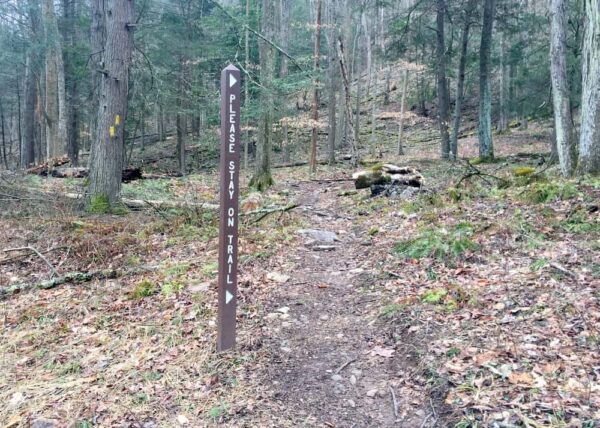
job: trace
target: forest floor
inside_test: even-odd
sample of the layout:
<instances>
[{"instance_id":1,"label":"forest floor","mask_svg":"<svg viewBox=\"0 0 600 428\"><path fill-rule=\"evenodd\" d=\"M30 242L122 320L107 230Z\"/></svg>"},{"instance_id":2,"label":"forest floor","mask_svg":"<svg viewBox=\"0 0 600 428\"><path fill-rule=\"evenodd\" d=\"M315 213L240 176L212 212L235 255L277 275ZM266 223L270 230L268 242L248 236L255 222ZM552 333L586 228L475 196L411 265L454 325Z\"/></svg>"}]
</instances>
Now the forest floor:
<instances>
[{"instance_id":1,"label":"forest floor","mask_svg":"<svg viewBox=\"0 0 600 428\"><path fill-rule=\"evenodd\" d=\"M546 143L535 128L495 138L499 162L474 167L501 180L477 173L457 184L472 168L465 163L432 161L437 145L410 146L406 158L385 157L385 162L418 167L425 177L425 190L405 199L370 197L369 191L354 191L349 167L324 168L310 179L304 168L276 169L276 186L259 198L251 195L247 208L299 205L293 210L264 217L244 216L240 236L238 350L221 354L215 353L217 229L216 214L191 205L215 200L215 174L160 180L144 180L125 185L124 194L151 200L167 199L190 204L187 209L154 209L112 216L81 215L74 201L59 196L82 185L80 181L6 175L0 178L0 293L18 284L37 284L56 273L115 270L104 277L42 289L30 289L0 297L1 340L0 358L0 427L171 427L178 426L311 427L597 427L600 420L600 213L600 180L591 178L567 181L557 178L555 169L541 162ZM462 139L465 157L475 156L475 138ZM534 167L536 174L517 178L520 167Z\"/></svg>"}]
</instances>

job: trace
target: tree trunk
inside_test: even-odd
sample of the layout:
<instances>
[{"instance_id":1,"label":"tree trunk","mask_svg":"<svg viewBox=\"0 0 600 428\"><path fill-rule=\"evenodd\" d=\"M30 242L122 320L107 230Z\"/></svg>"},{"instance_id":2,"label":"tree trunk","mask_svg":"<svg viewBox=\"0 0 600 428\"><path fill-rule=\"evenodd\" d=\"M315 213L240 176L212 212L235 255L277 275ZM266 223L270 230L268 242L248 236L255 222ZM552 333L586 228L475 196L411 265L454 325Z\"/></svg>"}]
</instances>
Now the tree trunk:
<instances>
[{"instance_id":1,"label":"tree trunk","mask_svg":"<svg viewBox=\"0 0 600 428\"><path fill-rule=\"evenodd\" d=\"M67 153L67 126L65 84L64 68L62 56L62 51L55 14L53 0L44 0L42 4L45 36L47 44L45 61L46 69L46 100L45 104L46 122L47 154L48 158L61 156Z\"/></svg>"},{"instance_id":2,"label":"tree trunk","mask_svg":"<svg viewBox=\"0 0 600 428\"><path fill-rule=\"evenodd\" d=\"M318 121L319 93L319 79L315 78L313 93L312 112L313 125L312 130L312 134L310 154L309 167L311 173L316 173L317 165L317 149L318 129L317 125ZM320 43L321 39L321 0L317 0L317 8L314 51L314 65L313 69L316 77L319 72Z\"/></svg>"},{"instance_id":3,"label":"tree trunk","mask_svg":"<svg viewBox=\"0 0 600 428\"><path fill-rule=\"evenodd\" d=\"M6 146L5 124L5 120L3 104L1 100L0 101L0 124L2 144L2 149L3 161L6 169L8 170L9 166L7 157Z\"/></svg>"},{"instance_id":4,"label":"tree trunk","mask_svg":"<svg viewBox=\"0 0 600 428\"><path fill-rule=\"evenodd\" d=\"M397 149L397 155L404 155L403 144L404 121L405 105L406 95L408 84L408 76L409 70L405 68L403 75L402 89L399 124L398 134Z\"/></svg>"},{"instance_id":5,"label":"tree trunk","mask_svg":"<svg viewBox=\"0 0 600 428\"><path fill-rule=\"evenodd\" d=\"M567 77L566 39L567 19L565 0L552 0L550 5L551 21L551 43L550 56L555 129L556 150L562 174L567 177L572 175L576 164L575 153L575 142L571 116L570 95Z\"/></svg>"},{"instance_id":6,"label":"tree trunk","mask_svg":"<svg viewBox=\"0 0 600 428\"><path fill-rule=\"evenodd\" d=\"M328 68L329 86L328 115L328 161L329 165L335 164L335 155L337 126L337 93L339 88L338 83L338 75L336 72L336 65L337 59L335 43L337 30L334 27L337 20L337 7L335 0L331 0L329 9L330 13L329 21L332 28L329 34L329 64Z\"/></svg>"},{"instance_id":7,"label":"tree trunk","mask_svg":"<svg viewBox=\"0 0 600 428\"><path fill-rule=\"evenodd\" d=\"M24 123L23 141L21 153L21 168L27 168L35 163L35 128L36 84L35 72L33 69L35 62L32 52L27 54L25 72L24 115L23 119Z\"/></svg>"},{"instance_id":8,"label":"tree trunk","mask_svg":"<svg viewBox=\"0 0 600 428\"><path fill-rule=\"evenodd\" d=\"M90 156L88 162L89 168L95 161L94 157L95 151L93 149L98 140L97 130L98 126L98 118L100 106L100 85L103 74L103 60L106 37L105 0L92 0L92 5L91 16L92 20L91 25L91 51L89 64L90 66L92 88L91 89L91 101L92 111L90 125Z\"/></svg>"},{"instance_id":9,"label":"tree trunk","mask_svg":"<svg viewBox=\"0 0 600 428\"><path fill-rule=\"evenodd\" d=\"M17 132L19 152L18 164L21 164L23 145L22 126L21 97L21 86L19 77L17 75L16 82L17 108Z\"/></svg>"},{"instance_id":10,"label":"tree trunk","mask_svg":"<svg viewBox=\"0 0 600 428\"><path fill-rule=\"evenodd\" d=\"M337 41L337 46L338 56L342 78L343 87L345 96L344 100L345 114L345 120L344 122L346 130L346 136L350 135L350 141L352 161L353 166L358 165L359 159L356 140L354 138L354 128L352 118L351 97L346 64L344 56L343 41L341 35Z\"/></svg>"},{"instance_id":11,"label":"tree trunk","mask_svg":"<svg viewBox=\"0 0 600 428\"><path fill-rule=\"evenodd\" d=\"M436 22L437 36L436 50L437 64L436 68L437 80L438 104L438 122L441 139L441 155L442 159L448 159L450 150L448 127L449 119L449 102L448 89L446 79L446 57L445 34L445 0L437 0Z\"/></svg>"},{"instance_id":12,"label":"tree trunk","mask_svg":"<svg viewBox=\"0 0 600 428\"><path fill-rule=\"evenodd\" d=\"M465 73L467 58L469 34L471 23L471 17L473 12L476 7L476 0L469 0L465 14L461 37L461 49L459 62L457 83L456 92L456 97L454 119L450 144L450 155L452 159L456 159L458 156L458 137L460 126L462 105L464 97L464 91Z\"/></svg>"},{"instance_id":13,"label":"tree trunk","mask_svg":"<svg viewBox=\"0 0 600 428\"><path fill-rule=\"evenodd\" d=\"M68 122L67 125L67 153L73 166L78 166L79 144L79 110L76 105L78 101L78 80L75 71L75 64L76 58L74 51L77 41L80 36L77 23L78 21L77 9L75 6L75 0L63 0L63 9L65 24L63 35L64 43L69 48L65 50L64 59L64 67L66 98L66 106Z\"/></svg>"},{"instance_id":14,"label":"tree trunk","mask_svg":"<svg viewBox=\"0 0 600 428\"><path fill-rule=\"evenodd\" d=\"M481 34L480 57L480 89L479 112L479 151L480 159L487 161L493 160L494 157L492 135L491 114L491 73L490 69L491 55L491 48L495 6L495 0L485 0L484 7L483 25Z\"/></svg>"},{"instance_id":15,"label":"tree trunk","mask_svg":"<svg viewBox=\"0 0 600 428\"><path fill-rule=\"evenodd\" d=\"M92 209L97 201L102 201L113 207L118 203L120 198L124 143L123 139L127 109L129 82L129 68L131 64L133 45L133 23L135 19L134 12L134 0L104 0L105 10L104 15L106 34L102 58L103 68L100 79L99 97L100 105L98 111L96 139L92 145L92 157L93 161L90 166L89 202Z\"/></svg>"},{"instance_id":16,"label":"tree trunk","mask_svg":"<svg viewBox=\"0 0 600 428\"><path fill-rule=\"evenodd\" d=\"M508 128L508 87L509 83L508 81L509 77L508 75L509 71L507 63L507 47L506 34L503 30L501 34L501 45L500 64L501 72L499 100L499 117L497 129L500 133L506 132Z\"/></svg>"},{"instance_id":17,"label":"tree trunk","mask_svg":"<svg viewBox=\"0 0 600 428\"><path fill-rule=\"evenodd\" d=\"M579 172L584 173L600 174L600 2L596 0L585 0L585 33L583 47L583 71L582 100L581 114L582 120L579 147Z\"/></svg>"},{"instance_id":18,"label":"tree trunk","mask_svg":"<svg viewBox=\"0 0 600 428\"><path fill-rule=\"evenodd\" d=\"M187 66L186 64L187 60L182 56L180 59L180 64L178 90L177 101L176 127L177 139L177 151L176 149L180 174L185 177L186 173L186 156L185 149L187 133L187 124L185 112L186 106L185 99L187 98L185 84L187 74L186 71Z\"/></svg>"},{"instance_id":19,"label":"tree trunk","mask_svg":"<svg viewBox=\"0 0 600 428\"><path fill-rule=\"evenodd\" d=\"M250 134L249 125L250 123L248 118L246 121L246 129L244 143L243 167L247 172L248 166L248 153ZM248 25L245 30L245 69L249 71L250 61L250 44L249 39L250 35L249 28ZM244 81L244 109L247 116L248 117L250 98L250 90L249 92L250 79L246 78ZM246 22L249 23L250 17L250 0L246 0L245 10L246 14Z\"/></svg>"},{"instance_id":20,"label":"tree trunk","mask_svg":"<svg viewBox=\"0 0 600 428\"><path fill-rule=\"evenodd\" d=\"M274 95L271 87L266 87L271 85L275 74L275 51L273 47L263 39L259 39L259 49L261 80L263 87L260 94L262 107L262 111L259 121L255 168L254 175L250 182L250 186L262 191L270 187L273 183L271 171L272 128L274 112ZM262 0L262 21L261 19L262 32L266 39L273 40L276 33L275 22L276 17L274 0Z\"/></svg>"}]
</instances>

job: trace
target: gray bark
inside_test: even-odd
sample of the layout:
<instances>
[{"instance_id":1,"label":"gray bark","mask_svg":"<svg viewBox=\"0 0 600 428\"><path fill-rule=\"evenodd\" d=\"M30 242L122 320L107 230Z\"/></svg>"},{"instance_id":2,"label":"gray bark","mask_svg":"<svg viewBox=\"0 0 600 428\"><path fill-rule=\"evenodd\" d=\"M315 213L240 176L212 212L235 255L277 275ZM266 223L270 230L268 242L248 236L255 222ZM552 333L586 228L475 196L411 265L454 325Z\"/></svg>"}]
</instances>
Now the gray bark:
<instances>
[{"instance_id":1,"label":"gray bark","mask_svg":"<svg viewBox=\"0 0 600 428\"><path fill-rule=\"evenodd\" d=\"M313 91L312 112L313 125L312 132L309 167L311 173L315 173L317 168L317 150L318 130L317 126L318 118L319 96L319 82L318 78L315 78ZM313 71L317 77L319 70L321 31L321 0L317 0L316 9L317 7L314 49L314 64Z\"/></svg>"},{"instance_id":2,"label":"gray bark","mask_svg":"<svg viewBox=\"0 0 600 428\"><path fill-rule=\"evenodd\" d=\"M450 146L448 129L449 117L449 99L446 78L446 57L445 34L445 0L437 0L436 23L437 34L436 35L436 58L437 62L436 67L437 82L438 102L438 124L440 132L441 142L441 155L442 159L449 159Z\"/></svg>"},{"instance_id":3,"label":"gray bark","mask_svg":"<svg viewBox=\"0 0 600 428\"><path fill-rule=\"evenodd\" d=\"M596 174L600 173L600 2L596 0L585 0L585 30L582 61L583 65L582 104L581 110L582 120L579 147L579 169L581 173L589 173Z\"/></svg>"},{"instance_id":4,"label":"gray bark","mask_svg":"<svg viewBox=\"0 0 600 428\"><path fill-rule=\"evenodd\" d=\"M491 74L490 70L491 66L491 48L495 6L495 0L485 0L484 7L483 25L482 29L480 51L479 55L480 59L480 71L479 69L480 85L479 114L479 155L482 160L492 160L494 157L492 136L491 113Z\"/></svg>"},{"instance_id":5,"label":"gray bark","mask_svg":"<svg viewBox=\"0 0 600 428\"><path fill-rule=\"evenodd\" d=\"M467 57L469 34L471 24L471 17L476 7L476 0L469 0L465 14L461 37L461 49L459 61L458 74L456 92L456 98L454 115L454 119L450 144L450 152L451 158L456 159L458 156L458 136L460 128L462 109L462 105L464 97L464 91L465 73Z\"/></svg>"},{"instance_id":6,"label":"gray bark","mask_svg":"<svg viewBox=\"0 0 600 428\"><path fill-rule=\"evenodd\" d=\"M103 70L103 63L102 61L106 39L106 31L105 8L104 0L92 0L92 5L91 16L92 20L91 25L91 36L90 40L91 44L90 64L91 82L92 86L91 91L91 102L92 110L90 128L90 156L88 162L89 167L95 162L94 158L95 152L93 148L98 139L97 133L98 111L100 107L100 84Z\"/></svg>"},{"instance_id":7,"label":"gray bark","mask_svg":"<svg viewBox=\"0 0 600 428\"><path fill-rule=\"evenodd\" d=\"M262 89L260 94L262 111L259 121L258 138L256 152L256 159L254 175L250 182L250 186L262 191L271 186L273 182L271 171L272 129L274 114L274 96L271 88L265 86L270 85L274 78L275 74L275 50L272 45L261 39L259 39L259 51ZM261 21L262 33L267 40L273 40L277 32L275 27L276 11L275 0L262 0L262 17Z\"/></svg>"},{"instance_id":8,"label":"gray bark","mask_svg":"<svg viewBox=\"0 0 600 428\"><path fill-rule=\"evenodd\" d=\"M36 83L35 72L33 69L35 61L32 53L28 53L26 60L25 77L24 110L23 120L24 124L23 137L23 141L21 153L21 168L27 168L35 162L35 118L36 92Z\"/></svg>"},{"instance_id":9,"label":"gray bark","mask_svg":"<svg viewBox=\"0 0 600 428\"><path fill-rule=\"evenodd\" d=\"M337 127L337 94L339 90L337 69L336 65L337 59L335 43L337 32L333 27L329 35L329 68L328 66L329 88L328 115L328 161L331 166L335 163L335 154ZM332 28L336 22L337 13L335 0L330 1L330 23Z\"/></svg>"},{"instance_id":10,"label":"gray bark","mask_svg":"<svg viewBox=\"0 0 600 428\"><path fill-rule=\"evenodd\" d=\"M42 11L44 23L44 29L47 43L46 52L46 100L45 104L46 120L47 156L50 158L63 155L67 153L67 122L66 101L64 67L62 53L62 49L59 36L53 0L44 0L42 4Z\"/></svg>"},{"instance_id":11,"label":"gray bark","mask_svg":"<svg viewBox=\"0 0 600 428\"><path fill-rule=\"evenodd\" d=\"M507 63L507 43L506 38L507 36L504 31L501 34L501 48L500 63L501 73L499 97L499 114L497 130L502 133L507 131L508 127L508 98L509 74L508 76L509 71Z\"/></svg>"},{"instance_id":12,"label":"gray bark","mask_svg":"<svg viewBox=\"0 0 600 428\"><path fill-rule=\"evenodd\" d=\"M562 174L567 177L572 175L576 164L575 151L575 142L571 115L570 94L567 75L566 39L567 19L565 0L552 0L550 5L551 21L551 43L550 54L552 89L554 113L556 152Z\"/></svg>"},{"instance_id":13,"label":"gray bark","mask_svg":"<svg viewBox=\"0 0 600 428\"><path fill-rule=\"evenodd\" d=\"M400 112L398 136L397 147L397 155L404 155L403 144L404 122L405 104L408 82L408 76L409 70L405 68L403 75L402 91L401 100L401 108Z\"/></svg>"},{"instance_id":14,"label":"gray bark","mask_svg":"<svg viewBox=\"0 0 600 428\"><path fill-rule=\"evenodd\" d=\"M129 85L129 68L131 64L133 45L133 28L129 25L134 23L134 0L104 0L105 14L106 34L102 58L104 67L101 73L99 90L100 104L98 111L96 138L92 145L93 161L90 166L90 182L88 192L92 202L97 198L102 198L107 200L112 207L119 202L120 197L123 160L125 119L127 114L127 101Z\"/></svg>"}]
</instances>

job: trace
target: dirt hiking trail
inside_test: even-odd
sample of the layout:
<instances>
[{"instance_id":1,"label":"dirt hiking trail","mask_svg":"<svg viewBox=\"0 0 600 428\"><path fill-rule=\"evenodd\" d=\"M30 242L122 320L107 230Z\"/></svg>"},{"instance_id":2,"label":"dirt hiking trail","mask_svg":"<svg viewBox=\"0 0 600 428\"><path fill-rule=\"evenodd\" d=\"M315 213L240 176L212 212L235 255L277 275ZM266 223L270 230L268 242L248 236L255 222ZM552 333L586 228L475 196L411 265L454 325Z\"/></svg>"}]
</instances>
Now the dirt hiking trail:
<instances>
[{"instance_id":1,"label":"dirt hiking trail","mask_svg":"<svg viewBox=\"0 0 600 428\"><path fill-rule=\"evenodd\" d=\"M434 408L407 412L407 401L419 398L401 393L402 378L409 376L416 364L411 358L403 359L395 348L396 339L378 317L382 304L382 291L378 279L382 269L376 265L384 260L389 249L379 248L369 236L370 223L355 221L366 213L350 213L350 206L340 205L339 191L352 189L352 182L335 188L315 182L300 184L296 200L309 227L300 231L298 239L282 254L278 255L285 270L277 273L290 278L271 295L268 305L264 347L268 350L270 361L266 363L263 384L271 384L273 413L284 417L279 422L291 426L368 427L404 427L435 426Z\"/></svg>"}]
</instances>

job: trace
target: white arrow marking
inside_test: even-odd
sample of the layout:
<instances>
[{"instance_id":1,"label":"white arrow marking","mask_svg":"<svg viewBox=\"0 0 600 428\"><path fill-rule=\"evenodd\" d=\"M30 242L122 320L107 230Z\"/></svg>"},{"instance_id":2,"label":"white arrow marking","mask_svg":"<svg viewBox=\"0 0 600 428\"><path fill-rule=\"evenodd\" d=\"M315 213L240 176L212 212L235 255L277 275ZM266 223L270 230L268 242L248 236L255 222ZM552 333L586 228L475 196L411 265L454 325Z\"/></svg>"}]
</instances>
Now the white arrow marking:
<instances>
[{"instance_id":1,"label":"white arrow marking","mask_svg":"<svg viewBox=\"0 0 600 428\"><path fill-rule=\"evenodd\" d=\"M230 303L230 301L234 298L233 294L232 294L228 291L226 289L226 304Z\"/></svg>"},{"instance_id":2,"label":"white arrow marking","mask_svg":"<svg viewBox=\"0 0 600 428\"><path fill-rule=\"evenodd\" d=\"M229 84L230 88L234 86L237 82L237 80L233 74L229 74Z\"/></svg>"}]
</instances>

